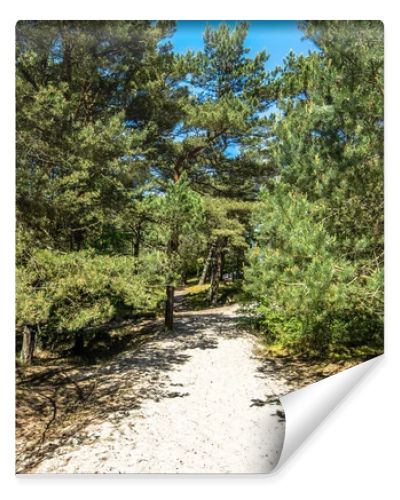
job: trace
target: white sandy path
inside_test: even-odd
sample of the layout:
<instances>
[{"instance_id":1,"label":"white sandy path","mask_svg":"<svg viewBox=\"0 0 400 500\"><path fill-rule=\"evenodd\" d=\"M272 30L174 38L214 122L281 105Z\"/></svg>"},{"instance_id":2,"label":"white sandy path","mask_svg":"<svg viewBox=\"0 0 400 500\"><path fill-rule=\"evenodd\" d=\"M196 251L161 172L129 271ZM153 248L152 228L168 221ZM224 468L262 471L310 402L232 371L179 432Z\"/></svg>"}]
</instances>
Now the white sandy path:
<instances>
[{"instance_id":1,"label":"white sandy path","mask_svg":"<svg viewBox=\"0 0 400 500\"><path fill-rule=\"evenodd\" d=\"M42 462L34 472L95 473L263 473L271 471L279 458L284 438L284 425L280 405L272 400L277 388L270 387L266 379L257 370L259 363L253 354L254 342L250 335L228 335L235 328L232 320L235 314L232 306L213 311L213 327L206 322L203 329L197 328L195 335L199 335L202 341L190 351L191 358L168 373L170 396L158 401L149 399L138 409L130 412L115 424L110 421L90 426L86 429L89 435L97 436L95 443L70 445L56 451L53 457ZM181 340L169 339L153 343L152 349L179 349L183 347ZM178 318L177 323L180 328L189 328L191 322L200 320L186 316L186 324L178 324L184 320ZM222 325L226 334L221 335Z\"/></svg>"}]
</instances>

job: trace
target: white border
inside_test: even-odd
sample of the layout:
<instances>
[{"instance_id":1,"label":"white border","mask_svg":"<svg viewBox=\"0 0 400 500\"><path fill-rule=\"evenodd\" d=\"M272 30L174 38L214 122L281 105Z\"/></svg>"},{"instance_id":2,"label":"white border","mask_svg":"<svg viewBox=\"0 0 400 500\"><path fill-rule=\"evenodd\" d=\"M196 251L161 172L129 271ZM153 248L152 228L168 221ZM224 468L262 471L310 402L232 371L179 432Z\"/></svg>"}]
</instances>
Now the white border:
<instances>
[{"instance_id":1,"label":"white border","mask_svg":"<svg viewBox=\"0 0 400 500\"><path fill-rule=\"evenodd\" d=\"M168 0L161 2L114 1L106 3L75 1L62 2L36 0L4 2L1 17L1 131L0 224L1 246L1 346L0 377L1 385L0 460L1 487L4 498L37 500L82 498L89 495L97 500L113 498L122 495L126 498L190 499L195 498L280 498L318 499L398 498L399 488L397 479L399 440L399 409L395 403L399 378L396 366L400 352L399 342L400 336L396 312L399 308L398 286L399 280L399 222L400 210L398 145L399 97L399 72L398 53L400 27L393 2L381 0L357 2L338 0L333 2L311 1L275 2L246 0L237 6L231 1L202 0L198 3ZM39 477L24 479L14 477L14 438L13 331L14 311L13 301L14 153L14 24L19 19L58 19L72 19L287 19L380 19L384 21L386 33L386 240L386 357L373 372L314 434L290 462L276 474L269 476L201 477L118 477L74 478L56 477L48 479Z\"/></svg>"}]
</instances>

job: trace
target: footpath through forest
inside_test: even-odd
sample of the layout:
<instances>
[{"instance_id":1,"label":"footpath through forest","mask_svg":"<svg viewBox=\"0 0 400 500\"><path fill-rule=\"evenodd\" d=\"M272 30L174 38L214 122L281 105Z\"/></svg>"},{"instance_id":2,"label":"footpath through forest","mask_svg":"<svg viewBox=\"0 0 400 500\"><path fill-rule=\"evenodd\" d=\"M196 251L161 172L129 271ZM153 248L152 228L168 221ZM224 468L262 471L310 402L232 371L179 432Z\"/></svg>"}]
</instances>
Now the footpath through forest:
<instances>
[{"instance_id":1,"label":"footpath through forest","mask_svg":"<svg viewBox=\"0 0 400 500\"><path fill-rule=\"evenodd\" d=\"M95 372L96 386L91 395L97 411L93 411L93 401L86 410L81 410L83 423L88 413L94 417L74 433L53 434L51 444L39 463L27 470L21 466L21 472L102 473L139 473L143 472L164 473L222 473L269 472L278 461L284 437L284 416L277 395L287 391L286 384L272 378L255 353L255 338L237 327L237 306L231 305L213 309L177 313L174 332L166 336L156 336L136 350L127 350L116 355L112 362ZM81 375L81 383L86 378Z\"/></svg>"}]
</instances>

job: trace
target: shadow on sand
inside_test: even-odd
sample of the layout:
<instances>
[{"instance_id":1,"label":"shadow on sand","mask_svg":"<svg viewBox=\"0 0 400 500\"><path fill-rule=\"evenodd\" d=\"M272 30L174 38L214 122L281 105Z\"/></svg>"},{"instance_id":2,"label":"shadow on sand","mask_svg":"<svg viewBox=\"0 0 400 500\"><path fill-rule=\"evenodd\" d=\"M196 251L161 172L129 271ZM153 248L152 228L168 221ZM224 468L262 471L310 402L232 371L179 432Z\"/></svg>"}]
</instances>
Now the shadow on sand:
<instances>
[{"instance_id":1,"label":"shadow on sand","mask_svg":"<svg viewBox=\"0 0 400 500\"><path fill-rule=\"evenodd\" d=\"M211 309L198 314L180 313L176 318L174 332L164 333L160 321L155 321L142 330L122 339L120 343L114 341L112 348L94 347L90 349L90 356L78 358L52 358L29 369L17 371L17 406L16 410L17 442L17 473L27 473L60 447L71 442L89 444L93 438L86 431L87 426L104 421L115 422L124 417L133 410L139 409L142 403L150 399L156 401L168 397L184 397L188 394L176 387L171 391L168 373L191 359L191 349L216 349L219 337L233 337L240 334L236 328L234 315L225 315L219 310Z\"/></svg>"}]
</instances>

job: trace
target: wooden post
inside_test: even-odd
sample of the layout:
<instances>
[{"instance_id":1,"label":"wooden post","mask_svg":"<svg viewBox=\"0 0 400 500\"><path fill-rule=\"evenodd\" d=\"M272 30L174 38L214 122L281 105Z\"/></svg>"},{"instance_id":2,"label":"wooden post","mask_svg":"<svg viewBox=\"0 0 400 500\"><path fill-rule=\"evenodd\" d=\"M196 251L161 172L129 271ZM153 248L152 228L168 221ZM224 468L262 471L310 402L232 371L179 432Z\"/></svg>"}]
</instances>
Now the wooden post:
<instances>
[{"instance_id":1,"label":"wooden post","mask_svg":"<svg viewBox=\"0 0 400 500\"><path fill-rule=\"evenodd\" d=\"M21 362L25 365L29 365L31 364L34 352L36 340L36 333L34 329L31 325L25 325L23 331L23 341L21 353Z\"/></svg>"},{"instance_id":2,"label":"wooden post","mask_svg":"<svg viewBox=\"0 0 400 500\"><path fill-rule=\"evenodd\" d=\"M166 289L166 293L165 316L165 328L168 332L173 330L173 324L174 302L174 295L175 287L167 284Z\"/></svg>"},{"instance_id":3,"label":"wooden post","mask_svg":"<svg viewBox=\"0 0 400 500\"><path fill-rule=\"evenodd\" d=\"M84 349L84 337L83 332L79 331L75 333L75 340L73 350L74 353L79 355L80 353L81 355Z\"/></svg>"}]
</instances>

